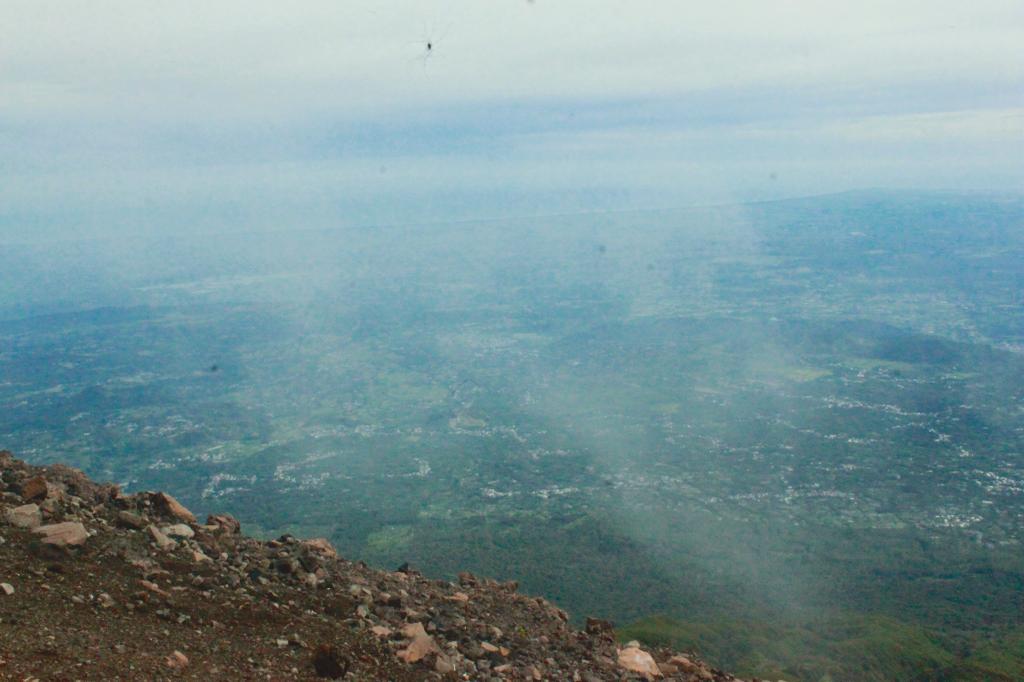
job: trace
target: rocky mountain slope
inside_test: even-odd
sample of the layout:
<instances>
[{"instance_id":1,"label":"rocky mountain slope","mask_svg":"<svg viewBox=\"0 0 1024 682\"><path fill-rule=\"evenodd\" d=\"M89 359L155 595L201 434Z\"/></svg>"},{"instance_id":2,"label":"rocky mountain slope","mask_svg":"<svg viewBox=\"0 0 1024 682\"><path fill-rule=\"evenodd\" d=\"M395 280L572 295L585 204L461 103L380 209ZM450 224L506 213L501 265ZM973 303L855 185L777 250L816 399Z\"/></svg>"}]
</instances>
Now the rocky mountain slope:
<instances>
[{"instance_id":1,"label":"rocky mountain slope","mask_svg":"<svg viewBox=\"0 0 1024 682\"><path fill-rule=\"evenodd\" d=\"M161 493L124 494L114 485L93 483L79 471L64 466L32 467L3 451L0 460L0 680L140 679L563 680L735 680L692 656L616 643L611 623L589 618L584 632L572 629L566 613L543 599L518 594L515 583L501 583L461 573L457 582L428 579L407 566L390 573L339 557L327 540L289 537L264 542L241 535L240 523L228 515L212 515L202 524L171 496Z\"/></svg>"}]
</instances>

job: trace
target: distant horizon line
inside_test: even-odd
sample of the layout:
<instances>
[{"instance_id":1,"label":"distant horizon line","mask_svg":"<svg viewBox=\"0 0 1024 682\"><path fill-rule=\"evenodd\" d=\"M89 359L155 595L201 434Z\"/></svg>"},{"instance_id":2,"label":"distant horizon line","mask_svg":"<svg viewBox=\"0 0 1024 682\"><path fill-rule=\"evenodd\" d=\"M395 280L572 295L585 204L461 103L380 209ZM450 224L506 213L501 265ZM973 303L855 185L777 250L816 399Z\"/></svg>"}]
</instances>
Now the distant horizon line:
<instances>
[{"instance_id":1,"label":"distant horizon line","mask_svg":"<svg viewBox=\"0 0 1024 682\"><path fill-rule=\"evenodd\" d=\"M1024 191L936 188L888 188L875 186L806 194L800 194L764 199L626 208L587 209L443 219L388 222L372 222L324 227L270 227L246 229L229 229L201 232L172 233L168 232L143 234L133 233L113 233L88 237L76 236L12 240L0 239L0 247L14 246L100 242L115 239L187 238L199 235L210 236L271 235L285 233L319 233L349 230L386 230L402 228L483 223L498 223L508 221L585 216L620 215L690 211L764 205L860 194L945 195L980 198L1024 199Z\"/></svg>"}]
</instances>

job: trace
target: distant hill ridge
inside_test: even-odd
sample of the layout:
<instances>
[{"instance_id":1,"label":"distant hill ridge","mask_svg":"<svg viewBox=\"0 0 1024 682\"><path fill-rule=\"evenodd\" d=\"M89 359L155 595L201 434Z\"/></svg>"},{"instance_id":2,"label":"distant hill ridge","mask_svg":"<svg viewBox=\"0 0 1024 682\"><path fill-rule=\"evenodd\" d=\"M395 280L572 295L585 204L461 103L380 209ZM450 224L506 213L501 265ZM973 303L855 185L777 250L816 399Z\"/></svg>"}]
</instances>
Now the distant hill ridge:
<instances>
[{"instance_id":1,"label":"distant hill ridge","mask_svg":"<svg viewBox=\"0 0 1024 682\"><path fill-rule=\"evenodd\" d=\"M239 522L228 514L210 515L204 524L169 494L144 492L126 496L115 485L94 483L78 470L60 465L35 468L0 450L0 679L123 679L572 680L737 680L693 657L665 649L647 650L636 643L617 644L611 622L588 618L585 631L572 630L566 613L543 599L518 594L516 582L502 583L462 573L457 582L427 579L407 565L392 573L341 558L327 540L290 537L265 542L242 535Z\"/></svg>"}]
</instances>

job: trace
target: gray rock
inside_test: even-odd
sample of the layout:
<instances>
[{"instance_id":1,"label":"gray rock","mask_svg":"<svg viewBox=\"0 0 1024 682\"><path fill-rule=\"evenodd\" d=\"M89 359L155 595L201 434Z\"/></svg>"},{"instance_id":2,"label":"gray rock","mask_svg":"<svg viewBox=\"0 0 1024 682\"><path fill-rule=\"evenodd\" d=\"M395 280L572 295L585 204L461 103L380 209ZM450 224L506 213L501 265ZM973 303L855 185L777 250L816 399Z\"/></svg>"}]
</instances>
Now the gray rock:
<instances>
[{"instance_id":1,"label":"gray rock","mask_svg":"<svg viewBox=\"0 0 1024 682\"><path fill-rule=\"evenodd\" d=\"M42 522L42 515L38 505L31 503L7 510L5 517L8 523L18 527L31 529L39 527Z\"/></svg>"},{"instance_id":2,"label":"gray rock","mask_svg":"<svg viewBox=\"0 0 1024 682\"><path fill-rule=\"evenodd\" d=\"M159 549L169 549L175 547L177 543L171 539L155 526L149 525L148 531Z\"/></svg>"},{"instance_id":3,"label":"gray rock","mask_svg":"<svg viewBox=\"0 0 1024 682\"><path fill-rule=\"evenodd\" d=\"M147 525L147 521L143 516L127 511L119 511L116 518L117 525L125 528L142 529Z\"/></svg>"},{"instance_id":4,"label":"gray rock","mask_svg":"<svg viewBox=\"0 0 1024 682\"><path fill-rule=\"evenodd\" d=\"M81 522L62 522L64 523L50 524L36 528L34 532L43 536L42 543L58 546L80 545L85 543L89 536L87 531Z\"/></svg>"},{"instance_id":5,"label":"gray rock","mask_svg":"<svg viewBox=\"0 0 1024 682\"><path fill-rule=\"evenodd\" d=\"M166 535L175 538L193 538L195 534L191 527L186 524L175 524L161 528L161 530Z\"/></svg>"}]
</instances>

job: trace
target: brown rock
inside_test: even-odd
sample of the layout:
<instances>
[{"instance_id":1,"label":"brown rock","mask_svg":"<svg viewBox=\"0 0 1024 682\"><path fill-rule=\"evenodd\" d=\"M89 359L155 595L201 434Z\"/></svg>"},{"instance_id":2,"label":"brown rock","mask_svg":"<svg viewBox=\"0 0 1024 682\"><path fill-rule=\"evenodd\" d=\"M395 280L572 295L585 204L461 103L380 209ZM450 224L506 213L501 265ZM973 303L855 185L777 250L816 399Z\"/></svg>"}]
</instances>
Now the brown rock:
<instances>
[{"instance_id":1,"label":"brown rock","mask_svg":"<svg viewBox=\"0 0 1024 682\"><path fill-rule=\"evenodd\" d=\"M207 525L213 526L217 527L220 531L229 534L240 534L241 530L241 525L239 521L229 514L218 514L216 515L209 515L207 519Z\"/></svg>"},{"instance_id":2,"label":"brown rock","mask_svg":"<svg viewBox=\"0 0 1024 682\"><path fill-rule=\"evenodd\" d=\"M337 679L342 677L346 674L348 667L348 662L339 652L329 645L323 644L315 649L313 656L313 665L318 677L333 679Z\"/></svg>"},{"instance_id":3,"label":"brown rock","mask_svg":"<svg viewBox=\"0 0 1024 682\"><path fill-rule=\"evenodd\" d=\"M307 548L322 556L331 558L335 558L339 555L336 550L330 542L324 538L314 538L303 542L302 544Z\"/></svg>"},{"instance_id":4,"label":"brown rock","mask_svg":"<svg viewBox=\"0 0 1024 682\"><path fill-rule=\"evenodd\" d=\"M36 504L32 503L13 508L6 511L5 517L8 523L18 527L31 529L39 527L42 522L42 515L40 509Z\"/></svg>"},{"instance_id":5,"label":"brown rock","mask_svg":"<svg viewBox=\"0 0 1024 682\"><path fill-rule=\"evenodd\" d=\"M30 479L23 484L21 493L22 497L25 501L46 499L49 490L47 482L45 478L40 475Z\"/></svg>"},{"instance_id":6,"label":"brown rock","mask_svg":"<svg viewBox=\"0 0 1024 682\"><path fill-rule=\"evenodd\" d=\"M620 667L628 671L637 673L649 680L662 677L662 674L655 661L650 654L636 647L627 647L619 651L618 658L618 663Z\"/></svg>"},{"instance_id":7,"label":"brown rock","mask_svg":"<svg viewBox=\"0 0 1024 682\"><path fill-rule=\"evenodd\" d=\"M455 593L448 597L449 600L455 602L465 603L469 602L470 598L466 593L460 591Z\"/></svg>"},{"instance_id":8,"label":"brown rock","mask_svg":"<svg viewBox=\"0 0 1024 682\"><path fill-rule=\"evenodd\" d=\"M614 629L614 625L611 621L592 617L587 617L586 620L585 629L588 634L595 634L612 633Z\"/></svg>"},{"instance_id":9,"label":"brown rock","mask_svg":"<svg viewBox=\"0 0 1024 682\"><path fill-rule=\"evenodd\" d=\"M393 632L391 628L384 626L379 625L371 627L371 631L378 637L386 638L391 636Z\"/></svg>"},{"instance_id":10,"label":"brown rock","mask_svg":"<svg viewBox=\"0 0 1024 682\"><path fill-rule=\"evenodd\" d=\"M175 547L177 543L166 535L155 526L149 525L148 531L159 549L169 549Z\"/></svg>"},{"instance_id":11,"label":"brown rock","mask_svg":"<svg viewBox=\"0 0 1024 682\"><path fill-rule=\"evenodd\" d=\"M42 536L42 543L58 546L80 545L85 543L89 536L85 527L79 522L62 522L64 523L51 524L35 528L34 532Z\"/></svg>"},{"instance_id":12,"label":"brown rock","mask_svg":"<svg viewBox=\"0 0 1024 682\"><path fill-rule=\"evenodd\" d=\"M194 523L196 519L193 514L173 497L166 493L160 492L153 495L151 499L156 508L162 512L173 517L189 523Z\"/></svg>"},{"instance_id":13,"label":"brown rock","mask_svg":"<svg viewBox=\"0 0 1024 682\"><path fill-rule=\"evenodd\" d=\"M125 528L140 529L145 528L147 522L145 518L137 514L127 511L118 511L116 518L116 522L118 526Z\"/></svg>"},{"instance_id":14,"label":"brown rock","mask_svg":"<svg viewBox=\"0 0 1024 682\"><path fill-rule=\"evenodd\" d=\"M454 672L455 668L447 657L439 653L436 657L434 667L435 671L443 675L447 675Z\"/></svg>"},{"instance_id":15,"label":"brown rock","mask_svg":"<svg viewBox=\"0 0 1024 682\"><path fill-rule=\"evenodd\" d=\"M159 529L167 536L174 538L180 538L189 539L194 537L195 533L189 525L185 524L175 524Z\"/></svg>"},{"instance_id":16,"label":"brown rock","mask_svg":"<svg viewBox=\"0 0 1024 682\"><path fill-rule=\"evenodd\" d=\"M142 587L150 591L163 597L167 598L171 596L168 592L164 590L154 583L147 580L140 580L139 583Z\"/></svg>"},{"instance_id":17,"label":"brown rock","mask_svg":"<svg viewBox=\"0 0 1024 682\"><path fill-rule=\"evenodd\" d=\"M404 636L410 640L405 649L400 650L397 654L399 658L408 663L413 663L421 660L432 653L441 653L432 637L427 634L423 627L422 623L417 622L405 626L402 631Z\"/></svg>"},{"instance_id":18,"label":"brown rock","mask_svg":"<svg viewBox=\"0 0 1024 682\"><path fill-rule=\"evenodd\" d=\"M687 657L682 655L676 655L669 659L668 663L676 667L684 672L692 674L698 671L700 667Z\"/></svg>"},{"instance_id":19,"label":"brown rock","mask_svg":"<svg viewBox=\"0 0 1024 682\"><path fill-rule=\"evenodd\" d=\"M189 665L189 659L182 652L175 650L164 660L167 666L172 669L179 670L183 669Z\"/></svg>"},{"instance_id":20,"label":"brown rock","mask_svg":"<svg viewBox=\"0 0 1024 682\"><path fill-rule=\"evenodd\" d=\"M481 642L480 646L485 652L490 653L499 653L499 647L488 642Z\"/></svg>"}]
</instances>

